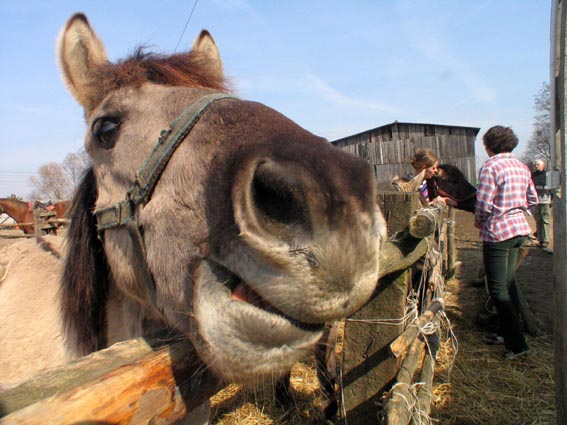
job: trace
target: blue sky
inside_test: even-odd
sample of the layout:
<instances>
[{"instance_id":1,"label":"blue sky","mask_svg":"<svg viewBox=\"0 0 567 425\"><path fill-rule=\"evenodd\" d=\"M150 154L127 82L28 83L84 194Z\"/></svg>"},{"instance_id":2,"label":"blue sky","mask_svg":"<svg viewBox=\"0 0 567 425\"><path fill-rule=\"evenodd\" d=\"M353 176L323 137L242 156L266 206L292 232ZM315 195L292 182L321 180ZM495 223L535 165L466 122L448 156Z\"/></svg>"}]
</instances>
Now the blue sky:
<instances>
[{"instance_id":1,"label":"blue sky","mask_svg":"<svg viewBox=\"0 0 567 425\"><path fill-rule=\"evenodd\" d=\"M213 34L223 58L225 69L241 97L262 102L278 110L314 133L332 140L396 121L417 122L481 127L481 134L494 124L511 125L521 139L520 154L532 130L534 96L549 78L549 27L551 2L542 0L487 0L483 1L427 0L310 1L304 0L199 0L183 37L183 30L195 0L113 0L72 1L68 0L0 1L0 198L14 193L26 199L31 190L29 179L43 164L62 161L66 155L81 149L85 129L81 110L67 92L61 81L55 58L55 41L60 28L74 12L85 12L105 44L111 61L123 57L142 44L162 53L173 52L180 40L178 51L188 49L201 29L206 28ZM478 139L477 155L485 153Z\"/></svg>"}]
</instances>

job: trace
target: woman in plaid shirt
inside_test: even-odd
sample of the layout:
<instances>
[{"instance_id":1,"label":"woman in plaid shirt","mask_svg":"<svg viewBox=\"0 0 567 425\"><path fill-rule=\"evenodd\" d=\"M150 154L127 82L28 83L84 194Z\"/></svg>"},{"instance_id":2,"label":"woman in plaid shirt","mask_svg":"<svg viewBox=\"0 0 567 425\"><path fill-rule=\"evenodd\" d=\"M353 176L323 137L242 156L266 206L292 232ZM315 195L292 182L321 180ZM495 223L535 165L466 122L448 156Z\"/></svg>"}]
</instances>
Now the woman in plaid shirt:
<instances>
[{"instance_id":1,"label":"woman in plaid shirt","mask_svg":"<svg viewBox=\"0 0 567 425\"><path fill-rule=\"evenodd\" d=\"M517 295L515 276L515 266L519 250L531 230L524 213L538 202L537 193L533 184L530 171L527 166L515 158L511 152L518 145L518 138L509 127L496 126L489 129L483 137L484 146L489 158L480 170L475 211L475 225L480 231L480 237L483 241L483 255L489 293L497 310L500 323L499 333L485 335L484 340L490 344L504 343L506 348L505 357L510 360L528 352L528 347L523 335L518 312L519 301Z\"/></svg>"}]
</instances>

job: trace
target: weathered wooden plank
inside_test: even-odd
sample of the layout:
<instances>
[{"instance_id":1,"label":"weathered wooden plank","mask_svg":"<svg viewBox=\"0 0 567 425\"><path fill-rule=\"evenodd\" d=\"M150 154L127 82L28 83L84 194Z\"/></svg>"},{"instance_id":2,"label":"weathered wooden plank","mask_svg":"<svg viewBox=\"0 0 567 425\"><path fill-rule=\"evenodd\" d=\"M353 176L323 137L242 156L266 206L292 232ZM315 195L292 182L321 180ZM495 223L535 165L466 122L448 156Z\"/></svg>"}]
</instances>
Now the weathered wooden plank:
<instances>
[{"instance_id":1,"label":"weathered wooden plank","mask_svg":"<svg viewBox=\"0 0 567 425\"><path fill-rule=\"evenodd\" d=\"M437 299L432 301L432 302L423 313L400 334L389 346L391 354L396 358L402 356L407 350L410 345L416 338L419 334L422 328L428 323L432 321L436 314L444 309L444 304L442 299Z\"/></svg>"},{"instance_id":2,"label":"weathered wooden plank","mask_svg":"<svg viewBox=\"0 0 567 425\"><path fill-rule=\"evenodd\" d=\"M381 279L379 283L376 295L369 303L353 316L347 320L345 327L342 369L342 395L347 422L354 424L376 423L377 411L377 406L384 392L389 386L395 377L401 362L388 354L388 345L403 329L402 320L406 304L405 300L411 285L411 273L409 269L396 274L391 274ZM375 323L381 319L391 319L391 324Z\"/></svg>"},{"instance_id":3,"label":"weathered wooden plank","mask_svg":"<svg viewBox=\"0 0 567 425\"><path fill-rule=\"evenodd\" d=\"M18 386L0 393L0 402L3 414L17 410L58 393L66 391L70 382L74 385L80 385L98 378L107 373L125 364L139 359L154 352L151 348L143 339L135 339L119 343L106 350L102 350L82 359L69 363L64 367L52 369L37 375L32 379L23 383ZM96 362L96 369L90 366Z\"/></svg>"},{"instance_id":4,"label":"weathered wooden plank","mask_svg":"<svg viewBox=\"0 0 567 425\"><path fill-rule=\"evenodd\" d=\"M421 208L420 198L418 193L393 192L379 192L377 195L378 202L387 222L388 228L388 235L392 235L407 228L409 218L418 210Z\"/></svg>"},{"instance_id":5,"label":"weathered wooden plank","mask_svg":"<svg viewBox=\"0 0 567 425\"><path fill-rule=\"evenodd\" d=\"M413 377L423 354L425 343L421 338L417 338L412 343L405 358L401 367L396 376L396 382L390 393L385 406L385 423L388 425L407 425L411 419L415 403L412 386Z\"/></svg>"},{"instance_id":6,"label":"weathered wooden plank","mask_svg":"<svg viewBox=\"0 0 567 425\"><path fill-rule=\"evenodd\" d=\"M61 367L47 371L12 389L0 393L0 405L2 409L2 424L39 423L59 424L76 423L171 423L183 417L185 413L208 398L217 389L203 387L199 393L192 386L191 380L197 367L194 354L188 343L182 342L154 350L140 338L116 344L108 349L93 354ZM189 400L185 397L188 393L196 396ZM178 383L184 384L178 388Z\"/></svg>"},{"instance_id":7,"label":"weathered wooden plank","mask_svg":"<svg viewBox=\"0 0 567 425\"><path fill-rule=\"evenodd\" d=\"M550 80L552 137L550 141L552 152L553 169L560 173L560 187L555 194L553 209L553 223L554 257L553 265L554 285L553 295L555 316L554 329L555 386L556 394L557 420L558 425L567 423L567 356L567 215L567 118L567 77L565 69L567 65L567 6L564 0L554 0L552 8L552 32L553 66Z\"/></svg>"},{"instance_id":8,"label":"weathered wooden plank","mask_svg":"<svg viewBox=\"0 0 567 425\"><path fill-rule=\"evenodd\" d=\"M437 332L428 336L425 348L425 356L422 364L420 378L419 380L421 384L417 391L417 408L419 411L419 418L428 417L431 409L431 405L433 397L433 384L435 365L435 361L440 343L439 333ZM412 425L421 425L422 421L412 419Z\"/></svg>"},{"instance_id":9,"label":"weathered wooden plank","mask_svg":"<svg viewBox=\"0 0 567 425\"><path fill-rule=\"evenodd\" d=\"M448 216L448 220L446 228L446 241L447 263L447 269L448 275L453 275L455 270L457 254L456 246L455 241L455 215L456 211L455 208L449 207Z\"/></svg>"},{"instance_id":10,"label":"weathered wooden plank","mask_svg":"<svg viewBox=\"0 0 567 425\"><path fill-rule=\"evenodd\" d=\"M343 358L343 381L342 388L346 418L349 423L372 423L376 421L377 403L396 375L400 364L400 359L390 355L389 345L402 331L405 324L403 320L408 292L411 285L411 273L410 266L424 256L431 241L416 238L406 232L396 238L386 243L381 252L381 264L380 279L375 293L369 303L346 322ZM384 211L388 217L391 209L399 211L404 204L401 200L409 194L408 201L414 200L415 209L409 208L405 210L405 220L400 217L400 223L405 222L406 228L410 216L421 207L417 193L409 193L394 192L378 194Z\"/></svg>"},{"instance_id":11,"label":"weathered wooden plank","mask_svg":"<svg viewBox=\"0 0 567 425\"><path fill-rule=\"evenodd\" d=\"M443 202L435 202L430 205L417 211L409 220L409 231L411 235L419 239L424 238L432 234L439 226L443 219L443 215L447 207Z\"/></svg>"}]
</instances>

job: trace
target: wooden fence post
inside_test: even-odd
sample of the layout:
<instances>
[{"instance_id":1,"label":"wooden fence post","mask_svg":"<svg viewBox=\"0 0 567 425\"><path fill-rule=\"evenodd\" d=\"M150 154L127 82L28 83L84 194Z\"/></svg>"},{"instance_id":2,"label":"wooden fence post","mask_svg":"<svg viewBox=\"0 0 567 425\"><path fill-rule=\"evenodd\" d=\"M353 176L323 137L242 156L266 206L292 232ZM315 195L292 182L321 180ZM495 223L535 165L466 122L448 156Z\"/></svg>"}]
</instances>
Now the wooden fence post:
<instances>
[{"instance_id":1,"label":"wooden fence post","mask_svg":"<svg viewBox=\"0 0 567 425\"><path fill-rule=\"evenodd\" d=\"M366 319L401 319L405 315L406 300L411 284L411 273L408 269L385 276L381 279L373 299L346 322L345 329L342 369L343 410L349 423L373 423L377 421L378 404L383 393L395 377L400 365L399 360L389 355L389 343L399 335L405 326L402 322L393 320L390 326L367 323ZM378 201L388 224L388 235L390 236L407 228L410 217L422 207L417 193L393 192L380 192L378 196ZM384 272L391 272L389 268L395 261L388 261L388 264L380 264Z\"/></svg>"},{"instance_id":2,"label":"wooden fence post","mask_svg":"<svg viewBox=\"0 0 567 425\"><path fill-rule=\"evenodd\" d=\"M378 414L384 393L393 383L400 369L403 356L394 356L390 350L390 343L400 335L406 326L408 302L407 297L412 286L411 265L426 254L428 246L433 245L432 234L443 227L441 223L445 209L444 204L436 204L423 209L417 193L388 192L379 194L379 204L388 221L389 237L405 228L407 232L404 237L410 242L400 240L400 245L390 242L383 247L380 278L376 291L369 303L346 321L342 365L342 412L349 424L378 423ZM444 307L440 300L431 305L432 311L424 312L425 321L431 320L437 311ZM440 255L435 269L442 267L444 256ZM409 343L416 340L416 333Z\"/></svg>"},{"instance_id":3,"label":"wooden fence post","mask_svg":"<svg viewBox=\"0 0 567 425\"><path fill-rule=\"evenodd\" d=\"M346 322L345 329L342 370L342 387L344 404L343 409L346 413L348 423L356 424L377 423L378 405L384 392L396 376L401 363L398 359L390 355L388 344L402 332L404 325L400 320L389 325L369 323L365 320L370 318L383 319L400 319L405 315L406 299L411 283L411 273L408 269L401 272L392 274L380 280L380 291L374 299Z\"/></svg>"},{"instance_id":4,"label":"wooden fence post","mask_svg":"<svg viewBox=\"0 0 567 425\"><path fill-rule=\"evenodd\" d=\"M456 255L455 232L455 208L450 207L448 212L447 233L447 269L446 271L448 276L454 275L455 271L456 260L457 254Z\"/></svg>"}]
</instances>

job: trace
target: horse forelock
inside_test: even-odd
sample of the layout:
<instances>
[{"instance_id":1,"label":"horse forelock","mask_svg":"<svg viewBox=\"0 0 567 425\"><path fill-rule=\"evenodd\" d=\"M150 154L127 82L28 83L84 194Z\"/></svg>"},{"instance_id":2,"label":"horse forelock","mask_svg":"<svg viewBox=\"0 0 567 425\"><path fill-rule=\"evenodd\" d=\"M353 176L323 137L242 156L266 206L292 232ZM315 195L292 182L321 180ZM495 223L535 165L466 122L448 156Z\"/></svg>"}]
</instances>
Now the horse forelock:
<instances>
[{"instance_id":1,"label":"horse forelock","mask_svg":"<svg viewBox=\"0 0 567 425\"><path fill-rule=\"evenodd\" d=\"M75 193L69 211L70 224L67 235L67 255L61 284L63 317L69 340L76 340L78 351L83 354L87 354L105 346L105 306L107 301L109 289L109 269L101 242L98 238L95 219L93 213L97 195L96 176L90 167L86 172Z\"/></svg>"},{"instance_id":2,"label":"horse forelock","mask_svg":"<svg viewBox=\"0 0 567 425\"><path fill-rule=\"evenodd\" d=\"M165 55L149 52L145 52L143 47L139 47L133 55L116 63L107 62L96 66L92 71L91 78L91 88L105 95L115 90L126 87L139 87L145 83L152 83L169 86L194 87L210 88L217 91L226 92L232 91L228 80L209 71L207 59L202 53L193 51L169 55Z\"/></svg>"}]
</instances>

